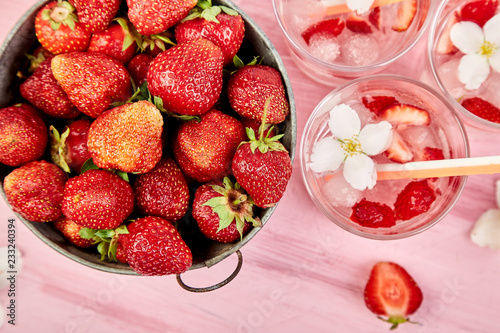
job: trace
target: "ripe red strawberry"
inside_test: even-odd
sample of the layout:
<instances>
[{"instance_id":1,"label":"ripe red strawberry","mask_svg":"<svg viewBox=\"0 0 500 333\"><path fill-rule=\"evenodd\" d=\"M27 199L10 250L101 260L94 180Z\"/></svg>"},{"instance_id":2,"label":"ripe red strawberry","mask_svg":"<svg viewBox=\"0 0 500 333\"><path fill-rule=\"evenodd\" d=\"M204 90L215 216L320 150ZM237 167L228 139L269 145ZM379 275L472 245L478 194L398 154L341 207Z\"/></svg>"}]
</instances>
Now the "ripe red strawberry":
<instances>
[{"instance_id":1,"label":"ripe red strawberry","mask_svg":"<svg viewBox=\"0 0 500 333\"><path fill-rule=\"evenodd\" d=\"M125 236L126 259L131 268L140 275L157 276L172 274L180 274L188 270L192 264L192 255L191 251L173 225L167 221L159 217L151 217L149 216L135 220L133 228L129 228L129 234Z\"/></svg>"},{"instance_id":2,"label":"ripe red strawberry","mask_svg":"<svg viewBox=\"0 0 500 333\"><path fill-rule=\"evenodd\" d=\"M116 244L116 257L117 261L124 263L127 263L127 258L126 249L128 237L128 234L120 234L117 239Z\"/></svg>"},{"instance_id":3,"label":"ripe red strawberry","mask_svg":"<svg viewBox=\"0 0 500 333\"><path fill-rule=\"evenodd\" d=\"M33 161L15 169L6 176L3 184L6 198L13 210L26 219L35 222L48 222L57 220L61 215L61 205L63 197L63 192L67 176L60 168L53 164L42 160L43 161Z\"/></svg>"},{"instance_id":4,"label":"ripe red strawberry","mask_svg":"<svg viewBox=\"0 0 500 333\"><path fill-rule=\"evenodd\" d=\"M68 96L72 103L83 113L93 118L98 117L104 110L108 109L111 103L125 101L131 96L131 91L130 76L124 65L119 61L111 57L104 54L92 52L72 52L55 56L52 60L51 66L54 76Z\"/></svg>"},{"instance_id":5,"label":"ripe red strawberry","mask_svg":"<svg viewBox=\"0 0 500 333\"><path fill-rule=\"evenodd\" d=\"M160 33L172 27L185 17L186 17L190 10L196 6L198 0L127 0L128 9L128 15L131 22L140 34L145 35L151 35Z\"/></svg>"},{"instance_id":6,"label":"ripe red strawberry","mask_svg":"<svg viewBox=\"0 0 500 333\"><path fill-rule=\"evenodd\" d=\"M240 121L243 126L246 130L246 132L248 128L252 129L254 133L259 133L260 127L261 127L261 123L252 119L246 118L241 118ZM264 127L264 137L272 137L277 135L275 126L274 126L270 124L265 124Z\"/></svg>"},{"instance_id":7,"label":"ripe red strawberry","mask_svg":"<svg viewBox=\"0 0 500 333\"><path fill-rule=\"evenodd\" d=\"M449 18L445 25L441 34L437 42L435 47L436 53L441 54L450 54L458 50L454 45L451 40L450 36L450 32L454 24L460 21L459 13L454 12Z\"/></svg>"},{"instance_id":8,"label":"ripe red strawberry","mask_svg":"<svg viewBox=\"0 0 500 333\"><path fill-rule=\"evenodd\" d=\"M150 35L146 36L138 34L136 35L138 36L137 41L140 51L153 57L154 58L162 52L173 46L177 45L177 43L173 42L174 34L169 30L163 32L158 34Z\"/></svg>"},{"instance_id":9,"label":"ripe red strawberry","mask_svg":"<svg viewBox=\"0 0 500 333\"><path fill-rule=\"evenodd\" d=\"M38 159L43 156L48 140L48 134L47 127L42 119L41 112L30 105L26 104L19 104L0 109L0 162L10 166L19 166Z\"/></svg>"},{"instance_id":10,"label":"ripe red strawberry","mask_svg":"<svg viewBox=\"0 0 500 333\"><path fill-rule=\"evenodd\" d=\"M333 38L338 36L342 32L345 27L345 22L339 18L333 18L324 20L314 24L307 28L301 35L302 37L309 46L310 41L313 36L321 38Z\"/></svg>"},{"instance_id":11,"label":"ripe red strawberry","mask_svg":"<svg viewBox=\"0 0 500 333\"><path fill-rule=\"evenodd\" d=\"M212 110L200 116L200 120L192 120L181 125L174 139L174 156L182 171L188 176L199 182L207 182L213 180L220 179L230 174L231 168L231 161L238 146L246 137L245 131L241 123L236 119L213 108Z\"/></svg>"},{"instance_id":12,"label":"ripe red strawberry","mask_svg":"<svg viewBox=\"0 0 500 333\"><path fill-rule=\"evenodd\" d=\"M61 232L64 236L67 239L73 244L78 247L83 248L88 248L95 244L92 239L88 239L82 238L79 234L79 232L83 227L67 218L65 216L61 216L60 218L53 222L55 228Z\"/></svg>"},{"instance_id":13,"label":"ripe red strawberry","mask_svg":"<svg viewBox=\"0 0 500 333\"><path fill-rule=\"evenodd\" d=\"M376 202L369 201L364 198L359 202L352 207L352 212L350 218L353 221L365 227L374 228L388 228L394 226L396 220L394 212L392 208L384 204Z\"/></svg>"},{"instance_id":14,"label":"ripe red strawberry","mask_svg":"<svg viewBox=\"0 0 500 333\"><path fill-rule=\"evenodd\" d=\"M184 175L179 167L173 159L169 157L165 157L150 171L138 177L133 186L134 190L136 207L139 212L145 215L150 215L162 217L170 221L176 221L182 218L188 210L190 197L188 185Z\"/></svg>"},{"instance_id":15,"label":"ripe red strawberry","mask_svg":"<svg viewBox=\"0 0 500 333\"><path fill-rule=\"evenodd\" d=\"M414 157L412 152L406 141L402 138L398 131L393 131L393 138L392 142L390 146L383 154L392 161L398 163L406 163L412 161Z\"/></svg>"},{"instance_id":16,"label":"ripe red strawberry","mask_svg":"<svg viewBox=\"0 0 500 333\"><path fill-rule=\"evenodd\" d=\"M489 102L484 100L479 97L470 97L472 98L467 98L462 101L461 105L466 109L477 116L486 120L497 123L500 123L500 109L495 106Z\"/></svg>"},{"instance_id":17,"label":"ripe red strawberry","mask_svg":"<svg viewBox=\"0 0 500 333\"><path fill-rule=\"evenodd\" d=\"M225 243L230 243L242 238L253 226L258 227L262 225L260 219L253 217L253 201L239 185L238 183L233 184L226 176L223 181L219 180L207 183L197 188L194 198L192 216L196 221L201 232L209 239Z\"/></svg>"},{"instance_id":18,"label":"ripe red strawberry","mask_svg":"<svg viewBox=\"0 0 500 333\"><path fill-rule=\"evenodd\" d=\"M104 30L111 22L116 15L120 7L121 0L69 0L76 9L79 22L83 25L84 29L90 33L95 33Z\"/></svg>"},{"instance_id":19,"label":"ripe red strawberry","mask_svg":"<svg viewBox=\"0 0 500 333\"><path fill-rule=\"evenodd\" d=\"M346 27L350 30L357 33L372 33L372 29L370 25L366 20L359 16L354 13L353 12L346 20Z\"/></svg>"},{"instance_id":20,"label":"ripe red strawberry","mask_svg":"<svg viewBox=\"0 0 500 333\"><path fill-rule=\"evenodd\" d=\"M420 151L419 152L418 157L415 159L420 161L433 160L439 160L444 159L444 155L442 150L438 148L430 147L425 147Z\"/></svg>"},{"instance_id":21,"label":"ripe red strawberry","mask_svg":"<svg viewBox=\"0 0 500 333\"><path fill-rule=\"evenodd\" d=\"M143 101L125 104L106 111L92 122L89 130L87 146L95 165L104 169L115 169L129 173L146 173L155 167L162 155L162 142L163 118L160 112L151 102Z\"/></svg>"},{"instance_id":22,"label":"ripe red strawberry","mask_svg":"<svg viewBox=\"0 0 500 333\"><path fill-rule=\"evenodd\" d=\"M186 41L201 38L208 39L216 45L220 47L224 55L224 66L231 64L241 45L245 34L245 26L242 18L236 11L224 6L211 6L211 1L197 2L203 7L195 7L187 18L176 25L175 32L175 37L178 43L182 43Z\"/></svg>"},{"instance_id":23,"label":"ripe red strawberry","mask_svg":"<svg viewBox=\"0 0 500 333\"><path fill-rule=\"evenodd\" d=\"M113 22L103 30L93 34L90 40L87 52L96 52L108 55L116 59L125 64L129 62L136 53L137 44L135 38L130 31L128 27L128 22L122 18L116 18L117 22Z\"/></svg>"},{"instance_id":24,"label":"ripe red strawberry","mask_svg":"<svg viewBox=\"0 0 500 333\"><path fill-rule=\"evenodd\" d=\"M30 77L20 85L20 92L23 97L32 104L45 113L50 116L60 118L74 118L80 114L78 110L71 102L66 94L53 75L51 67L51 58L49 58L38 65L38 67Z\"/></svg>"},{"instance_id":25,"label":"ripe red strawberry","mask_svg":"<svg viewBox=\"0 0 500 333\"><path fill-rule=\"evenodd\" d=\"M392 29L399 32L406 31L410 26L416 14L417 10L417 0L403 0L398 4L399 6L397 15L396 20L392 26Z\"/></svg>"},{"instance_id":26,"label":"ripe red strawberry","mask_svg":"<svg viewBox=\"0 0 500 333\"><path fill-rule=\"evenodd\" d=\"M362 99L364 106L377 115L381 115L382 111L398 103L395 97L391 96L363 96Z\"/></svg>"},{"instance_id":27,"label":"ripe red strawberry","mask_svg":"<svg viewBox=\"0 0 500 333\"><path fill-rule=\"evenodd\" d=\"M90 40L91 34L85 30L83 25L79 22L74 12L75 8L67 1L58 0L50 2L38 11L35 20L35 29L38 40L45 49L54 54L58 54L77 51L82 51L86 50Z\"/></svg>"},{"instance_id":28,"label":"ripe red strawberry","mask_svg":"<svg viewBox=\"0 0 500 333\"><path fill-rule=\"evenodd\" d=\"M392 324L391 330L396 328L400 324L406 322L411 322L408 316L416 312L423 300L423 294L420 288L414 280L404 268L397 264L392 262L379 262L374 265L371 271L364 293L365 303L369 310L379 316L387 317L387 319L379 318Z\"/></svg>"},{"instance_id":29,"label":"ripe red strawberry","mask_svg":"<svg viewBox=\"0 0 500 333\"><path fill-rule=\"evenodd\" d=\"M460 14L462 21L469 21L473 22L477 24L481 27L483 27L485 23L495 15L498 4L498 0L479 0L468 3L461 9Z\"/></svg>"},{"instance_id":30,"label":"ripe red strawberry","mask_svg":"<svg viewBox=\"0 0 500 333\"><path fill-rule=\"evenodd\" d=\"M219 98L222 88L223 53L220 48L208 40L196 39L179 44L159 54L150 65L147 78L148 88L153 96L161 98L165 109L176 114L187 115L200 115L211 109Z\"/></svg>"},{"instance_id":31,"label":"ripe red strawberry","mask_svg":"<svg viewBox=\"0 0 500 333\"><path fill-rule=\"evenodd\" d=\"M149 67L151 63L155 58L149 54L141 53L136 55L129 61L127 65L127 69L132 79L137 87L141 86L147 79L147 74Z\"/></svg>"},{"instance_id":32,"label":"ripe red strawberry","mask_svg":"<svg viewBox=\"0 0 500 333\"><path fill-rule=\"evenodd\" d=\"M383 120L386 120L396 125L400 125L429 126L431 119L429 113L425 110L415 106L407 104L395 104L382 111L380 115Z\"/></svg>"},{"instance_id":33,"label":"ripe red strawberry","mask_svg":"<svg viewBox=\"0 0 500 333\"><path fill-rule=\"evenodd\" d=\"M368 18L369 22L377 29L380 30L380 29L382 26L382 16L381 12L380 7L374 7L370 12Z\"/></svg>"},{"instance_id":34,"label":"ripe red strawberry","mask_svg":"<svg viewBox=\"0 0 500 333\"><path fill-rule=\"evenodd\" d=\"M93 229L115 229L132 213L134 202L133 190L129 183L110 171L91 169L78 176L69 179L66 183L64 190L62 204L62 211L65 216L82 226Z\"/></svg>"},{"instance_id":35,"label":"ripe red strawberry","mask_svg":"<svg viewBox=\"0 0 500 333\"><path fill-rule=\"evenodd\" d=\"M72 170L79 174L84 163L91 158L90 152L88 151L87 142L88 134L91 122L88 119L84 118L75 121L67 125L61 135L52 125L50 128L51 150L51 158L53 162L66 172L70 172Z\"/></svg>"},{"instance_id":36,"label":"ripe red strawberry","mask_svg":"<svg viewBox=\"0 0 500 333\"><path fill-rule=\"evenodd\" d=\"M30 73L34 73L41 63L48 59L53 57L54 55L47 50L41 46L38 46L32 54L28 54L26 55L28 59L29 61L30 59L30 66L28 70Z\"/></svg>"},{"instance_id":37,"label":"ripe red strawberry","mask_svg":"<svg viewBox=\"0 0 500 333\"><path fill-rule=\"evenodd\" d=\"M435 200L436 196L434 189L429 185L428 181L425 179L420 181L412 181L399 193L394 206L394 210L397 218L403 220L408 220L412 218L428 211Z\"/></svg>"},{"instance_id":38,"label":"ripe red strawberry","mask_svg":"<svg viewBox=\"0 0 500 333\"><path fill-rule=\"evenodd\" d=\"M227 89L227 93L230 105L235 111L243 117L249 118L261 122L263 121L264 109L267 100L269 100L269 104L265 121L268 124L278 124L284 121L290 112L290 109L282 79L279 71L269 66L261 65L248 65L241 68L229 78Z\"/></svg>"}]
</instances>

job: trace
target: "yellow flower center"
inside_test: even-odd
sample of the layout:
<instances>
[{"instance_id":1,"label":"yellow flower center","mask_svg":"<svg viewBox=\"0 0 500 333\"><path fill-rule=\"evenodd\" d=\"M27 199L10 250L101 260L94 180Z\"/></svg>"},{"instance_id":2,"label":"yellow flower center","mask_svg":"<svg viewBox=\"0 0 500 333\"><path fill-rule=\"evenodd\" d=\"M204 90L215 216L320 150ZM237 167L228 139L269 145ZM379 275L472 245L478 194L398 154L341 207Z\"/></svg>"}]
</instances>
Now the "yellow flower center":
<instances>
[{"instance_id":1,"label":"yellow flower center","mask_svg":"<svg viewBox=\"0 0 500 333\"><path fill-rule=\"evenodd\" d=\"M357 136L355 136L351 139L347 139L341 140L339 138L340 145L341 143L341 148L345 151L346 157L348 156L350 157L363 153L362 149L361 144Z\"/></svg>"},{"instance_id":2,"label":"yellow flower center","mask_svg":"<svg viewBox=\"0 0 500 333\"><path fill-rule=\"evenodd\" d=\"M479 53L487 58L490 58L495 52L497 48L495 44L491 42L487 41L486 41L481 45Z\"/></svg>"}]
</instances>

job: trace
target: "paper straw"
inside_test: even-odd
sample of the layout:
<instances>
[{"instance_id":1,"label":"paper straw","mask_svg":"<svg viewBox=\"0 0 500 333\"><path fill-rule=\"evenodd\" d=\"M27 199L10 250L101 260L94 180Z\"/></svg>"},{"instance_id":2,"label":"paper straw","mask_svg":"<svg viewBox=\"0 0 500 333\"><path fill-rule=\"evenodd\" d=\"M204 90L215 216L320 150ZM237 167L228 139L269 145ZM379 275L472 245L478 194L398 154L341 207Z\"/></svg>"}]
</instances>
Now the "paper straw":
<instances>
[{"instance_id":1,"label":"paper straw","mask_svg":"<svg viewBox=\"0 0 500 333\"><path fill-rule=\"evenodd\" d=\"M321 13L321 15L327 15L325 16L351 12L353 11L347 7L345 0L335 0L331 1L327 0L328 1L322 1L323 5L326 7L324 13ZM372 8L376 7L390 4L403 1L405 0L375 0L371 7Z\"/></svg>"}]
</instances>

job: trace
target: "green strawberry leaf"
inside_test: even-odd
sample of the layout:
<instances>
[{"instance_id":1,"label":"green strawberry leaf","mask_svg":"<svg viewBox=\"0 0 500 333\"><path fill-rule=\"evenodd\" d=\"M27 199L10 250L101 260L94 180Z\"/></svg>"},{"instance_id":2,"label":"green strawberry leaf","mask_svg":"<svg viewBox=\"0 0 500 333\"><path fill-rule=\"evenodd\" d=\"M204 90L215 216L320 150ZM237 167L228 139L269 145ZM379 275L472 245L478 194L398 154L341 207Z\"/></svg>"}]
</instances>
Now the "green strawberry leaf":
<instances>
[{"instance_id":1,"label":"green strawberry leaf","mask_svg":"<svg viewBox=\"0 0 500 333\"><path fill-rule=\"evenodd\" d=\"M223 12L229 15L234 16L238 16L239 14L238 12L231 8L224 6L220 5L222 6L219 6Z\"/></svg>"},{"instance_id":2,"label":"green strawberry leaf","mask_svg":"<svg viewBox=\"0 0 500 333\"><path fill-rule=\"evenodd\" d=\"M88 158L90 159L86 160L82 166L80 174L82 174L87 171L93 169L99 169L99 167L95 165L92 159L93 158Z\"/></svg>"},{"instance_id":3,"label":"green strawberry leaf","mask_svg":"<svg viewBox=\"0 0 500 333\"><path fill-rule=\"evenodd\" d=\"M79 236L85 239L92 239L94 236L96 232L96 230L94 229L83 227L85 228L80 229L79 233L77 234L81 235Z\"/></svg>"},{"instance_id":4,"label":"green strawberry leaf","mask_svg":"<svg viewBox=\"0 0 500 333\"><path fill-rule=\"evenodd\" d=\"M129 182L129 177L127 172L120 171L118 170L114 170L114 173L118 175L119 177L128 182Z\"/></svg>"},{"instance_id":5,"label":"green strawberry leaf","mask_svg":"<svg viewBox=\"0 0 500 333\"><path fill-rule=\"evenodd\" d=\"M202 9L206 9L212 7L212 1L210 0L198 0L197 4L197 8L198 7Z\"/></svg>"},{"instance_id":6,"label":"green strawberry leaf","mask_svg":"<svg viewBox=\"0 0 500 333\"><path fill-rule=\"evenodd\" d=\"M50 146L50 151L51 161L58 166L67 173L72 172L64 157L66 144L65 143L67 137L68 137L70 131L68 127L61 135L55 127L51 125L49 128Z\"/></svg>"}]
</instances>

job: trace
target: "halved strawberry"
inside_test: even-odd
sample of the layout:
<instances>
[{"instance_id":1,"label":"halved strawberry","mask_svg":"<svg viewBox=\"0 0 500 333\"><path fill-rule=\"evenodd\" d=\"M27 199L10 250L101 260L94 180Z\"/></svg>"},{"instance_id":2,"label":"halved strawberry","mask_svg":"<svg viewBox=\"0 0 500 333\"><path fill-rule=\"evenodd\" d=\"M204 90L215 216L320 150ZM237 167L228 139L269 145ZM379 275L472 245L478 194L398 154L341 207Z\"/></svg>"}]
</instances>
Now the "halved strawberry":
<instances>
[{"instance_id":1,"label":"halved strawberry","mask_svg":"<svg viewBox=\"0 0 500 333\"><path fill-rule=\"evenodd\" d=\"M394 205L396 217L402 220L408 220L412 218L428 211L435 200L436 196L434 189L428 183L427 179L419 181L412 181L399 193Z\"/></svg>"},{"instance_id":2,"label":"halved strawberry","mask_svg":"<svg viewBox=\"0 0 500 333\"><path fill-rule=\"evenodd\" d=\"M368 18L369 21L375 28L380 29L382 25L382 19L380 7L374 7L370 12Z\"/></svg>"},{"instance_id":3,"label":"halved strawberry","mask_svg":"<svg viewBox=\"0 0 500 333\"><path fill-rule=\"evenodd\" d=\"M346 20L346 27L350 30L354 32L361 33L371 33L372 29L370 25L366 20L359 16L354 13L353 12Z\"/></svg>"},{"instance_id":4,"label":"halved strawberry","mask_svg":"<svg viewBox=\"0 0 500 333\"><path fill-rule=\"evenodd\" d=\"M456 51L457 49L453 44L450 38L450 33L451 29L455 23L459 22L460 20L459 14L456 12L451 15L446 24L437 42L435 50L439 54L450 54Z\"/></svg>"},{"instance_id":5,"label":"halved strawberry","mask_svg":"<svg viewBox=\"0 0 500 333\"><path fill-rule=\"evenodd\" d=\"M397 125L412 125L417 126L422 125L426 126L430 124L431 119L429 113L425 110L415 106L407 104L395 104L381 112L381 118L390 122Z\"/></svg>"},{"instance_id":6,"label":"halved strawberry","mask_svg":"<svg viewBox=\"0 0 500 333\"><path fill-rule=\"evenodd\" d=\"M489 121L497 123L500 123L500 109L495 106L489 102L484 100L479 97L474 97L468 98L462 101L461 105L466 109L477 116Z\"/></svg>"},{"instance_id":7,"label":"halved strawberry","mask_svg":"<svg viewBox=\"0 0 500 333\"><path fill-rule=\"evenodd\" d=\"M363 226L373 228L391 227L395 225L395 221L396 221L394 212L391 207L381 203L369 201L364 198L359 202L352 207L352 212L350 218L353 221Z\"/></svg>"},{"instance_id":8,"label":"halved strawberry","mask_svg":"<svg viewBox=\"0 0 500 333\"><path fill-rule=\"evenodd\" d=\"M417 10L417 0L404 0L398 4L399 6L396 20L393 25L392 29L399 32L406 31L410 26L416 14Z\"/></svg>"},{"instance_id":9,"label":"halved strawberry","mask_svg":"<svg viewBox=\"0 0 500 333\"><path fill-rule=\"evenodd\" d=\"M392 324L391 329L395 329L400 323L411 322L408 317L416 311L421 305L423 298L423 294L420 288L414 280L402 266L392 262L378 262L373 267L364 292L365 299L365 303L369 310L378 315L387 317L387 319L379 318Z\"/></svg>"},{"instance_id":10,"label":"halved strawberry","mask_svg":"<svg viewBox=\"0 0 500 333\"><path fill-rule=\"evenodd\" d=\"M324 37L329 38L337 37L343 30L346 24L345 22L339 18L333 18L331 19L327 19L314 24L307 28L302 34L302 37L309 46L310 40L313 36L320 36Z\"/></svg>"},{"instance_id":11,"label":"halved strawberry","mask_svg":"<svg viewBox=\"0 0 500 333\"><path fill-rule=\"evenodd\" d=\"M413 154L410 149L406 142L397 131L393 131L393 140L390 147L384 152L387 158L394 162L401 163L405 163L410 162L413 158Z\"/></svg>"},{"instance_id":12,"label":"halved strawberry","mask_svg":"<svg viewBox=\"0 0 500 333\"><path fill-rule=\"evenodd\" d=\"M431 147L425 147L418 153L418 157L417 160L425 161L428 160L439 160L444 159L444 155L442 149Z\"/></svg>"},{"instance_id":13,"label":"halved strawberry","mask_svg":"<svg viewBox=\"0 0 500 333\"><path fill-rule=\"evenodd\" d=\"M498 0L478 0L467 4L463 7L460 13L461 15L462 21L469 21L473 22L477 24L482 28L486 22L494 16L498 5Z\"/></svg>"},{"instance_id":14,"label":"halved strawberry","mask_svg":"<svg viewBox=\"0 0 500 333\"><path fill-rule=\"evenodd\" d=\"M380 115L382 111L388 108L393 105L398 103L395 97L391 96L363 96L362 99L364 106L377 115Z\"/></svg>"}]
</instances>

